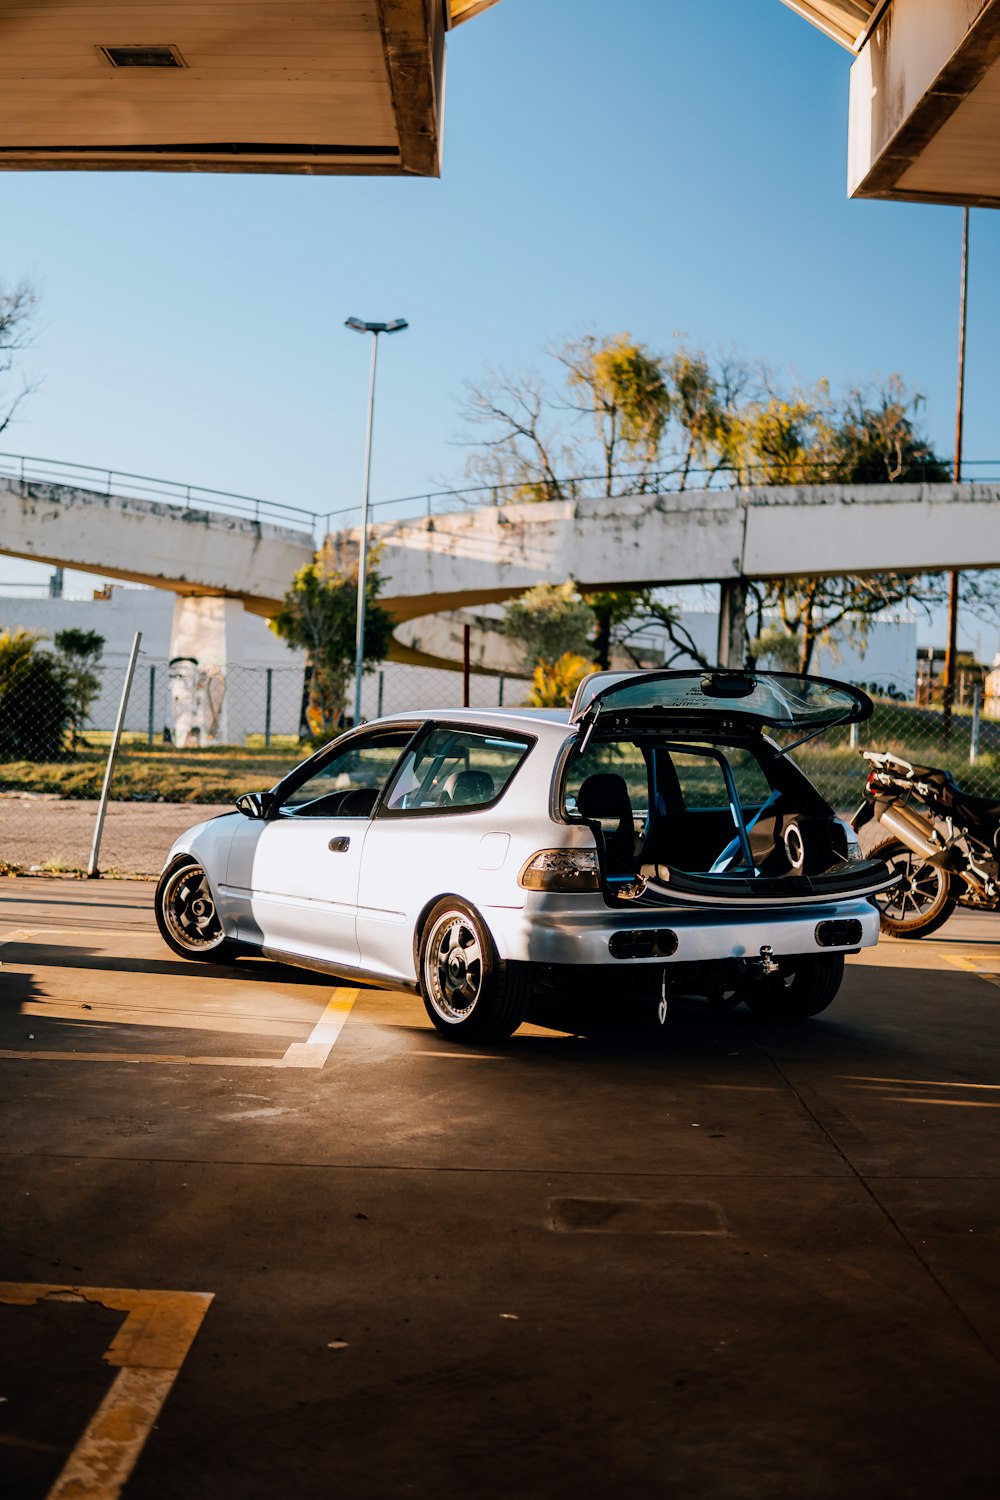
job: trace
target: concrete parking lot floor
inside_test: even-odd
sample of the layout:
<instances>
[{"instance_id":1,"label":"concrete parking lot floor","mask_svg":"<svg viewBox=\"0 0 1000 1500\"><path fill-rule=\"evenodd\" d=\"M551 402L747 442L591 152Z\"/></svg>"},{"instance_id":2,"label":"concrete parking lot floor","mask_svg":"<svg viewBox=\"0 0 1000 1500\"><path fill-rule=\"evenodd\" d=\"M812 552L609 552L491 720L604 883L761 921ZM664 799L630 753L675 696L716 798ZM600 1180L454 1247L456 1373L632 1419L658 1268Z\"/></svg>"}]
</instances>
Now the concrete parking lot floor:
<instances>
[{"instance_id":1,"label":"concrete parking lot floor","mask_svg":"<svg viewBox=\"0 0 1000 1500\"><path fill-rule=\"evenodd\" d=\"M928 942L888 943L852 961L841 995L826 1015L795 1029L761 1024L749 1015L673 1007L663 1030L597 1041L526 1029L505 1048L457 1049L436 1036L414 997L346 986L254 959L224 969L175 959L156 936L148 883L0 880L0 1280L0 1488L6 1499L46 1496L63 1470L86 1496L169 1497L682 1496L703 1500L818 1500L846 1495L993 1499L1000 1488L1000 1151L1000 917L960 914Z\"/></svg>"}]
</instances>

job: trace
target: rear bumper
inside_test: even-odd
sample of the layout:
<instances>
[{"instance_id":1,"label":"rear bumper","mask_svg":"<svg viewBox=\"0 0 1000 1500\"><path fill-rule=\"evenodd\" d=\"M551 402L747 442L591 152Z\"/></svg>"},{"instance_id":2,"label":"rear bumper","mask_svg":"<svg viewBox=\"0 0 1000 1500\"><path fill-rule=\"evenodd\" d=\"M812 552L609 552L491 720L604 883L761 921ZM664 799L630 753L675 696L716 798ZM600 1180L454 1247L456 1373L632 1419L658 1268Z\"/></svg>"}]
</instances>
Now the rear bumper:
<instances>
[{"instance_id":1,"label":"rear bumper","mask_svg":"<svg viewBox=\"0 0 1000 1500\"><path fill-rule=\"evenodd\" d=\"M867 899L738 912L674 907L611 912L605 905L572 908L564 899L560 907L550 898L544 903L530 903L523 909L483 908L502 959L554 965L590 965L621 971L631 967L758 957L762 946L769 946L775 957L851 951L877 943L880 914ZM614 957L610 944L615 935L666 931L676 934L676 949L667 956L661 943L655 957ZM819 943L816 933L820 923L851 921L860 924L861 939L837 947ZM618 942L616 948L627 951L629 944Z\"/></svg>"}]
</instances>

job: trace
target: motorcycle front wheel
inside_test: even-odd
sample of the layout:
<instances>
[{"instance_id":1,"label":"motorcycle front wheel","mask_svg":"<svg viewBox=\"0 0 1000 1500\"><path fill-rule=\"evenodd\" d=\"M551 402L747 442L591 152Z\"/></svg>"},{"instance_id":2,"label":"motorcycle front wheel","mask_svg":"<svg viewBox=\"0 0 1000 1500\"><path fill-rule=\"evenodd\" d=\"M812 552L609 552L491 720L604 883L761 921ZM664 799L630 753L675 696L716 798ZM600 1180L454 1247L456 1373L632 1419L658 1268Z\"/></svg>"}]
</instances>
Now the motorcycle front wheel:
<instances>
[{"instance_id":1,"label":"motorcycle front wheel","mask_svg":"<svg viewBox=\"0 0 1000 1500\"><path fill-rule=\"evenodd\" d=\"M941 927L954 911L957 901L949 873L940 866L929 863L896 839L887 839L871 848L867 857L884 860L892 872L903 877L899 886L875 897L880 913L880 929L883 934L898 938L914 938L926 936Z\"/></svg>"}]
</instances>

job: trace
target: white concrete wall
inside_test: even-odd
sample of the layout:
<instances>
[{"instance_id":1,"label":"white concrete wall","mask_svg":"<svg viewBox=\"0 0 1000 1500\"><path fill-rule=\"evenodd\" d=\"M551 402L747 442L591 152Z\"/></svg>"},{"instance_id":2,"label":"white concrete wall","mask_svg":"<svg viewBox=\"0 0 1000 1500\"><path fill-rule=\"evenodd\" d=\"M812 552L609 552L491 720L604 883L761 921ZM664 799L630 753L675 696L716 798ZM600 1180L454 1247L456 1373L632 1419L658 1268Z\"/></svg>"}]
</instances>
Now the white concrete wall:
<instances>
[{"instance_id":1,"label":"white concrete wall","mask_svg":"<svg viewBox=\"0 0 1000 1500\"><path fill-rule=\"evenodd\" d=\"M103 689L92 709L91 725L103 729L112 727L120 695L123 676L135 631L142 631L141 650L125 726L136 733L149 729L151 688L154 735L160 738L165 727L176 729L176 708L170 682L169 658L179 655L194 656L201 667L226 679L216 738L228 743L242 743L248 733L263 733L266 720L266 668L271 668L272 733L295 734L298 728L304 658L301 652L291 650L269 630L266 620L245 612L239 602L215 598L184 600L165 590L115 587L109 599L88 600L0 597L0 629L23 628L39 632L51 642L56 632L70 627L96 631L106 638L102 659ZM182 630L175 639L175 606L182 606Z\"/></svg>"}]
</instances>

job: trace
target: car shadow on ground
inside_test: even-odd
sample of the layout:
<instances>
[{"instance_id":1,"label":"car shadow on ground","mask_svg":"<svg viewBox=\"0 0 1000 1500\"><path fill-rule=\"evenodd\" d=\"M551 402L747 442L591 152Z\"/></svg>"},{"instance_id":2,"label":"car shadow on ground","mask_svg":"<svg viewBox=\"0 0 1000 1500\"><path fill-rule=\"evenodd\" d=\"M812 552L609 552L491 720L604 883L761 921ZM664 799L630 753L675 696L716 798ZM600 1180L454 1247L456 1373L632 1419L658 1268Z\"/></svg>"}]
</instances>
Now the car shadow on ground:
<instances>
[{"instance_id":1,"label":"car shadow on ground","mask_svg":"<svg viewBox=\"0 0 1000 1500\"><path fill-rule=\"evenodd\" d=\"M4 964L36 968L47 968L195 978L214 978L240 982L299 983L307 985L330 985L333 981L326 975L260 958L242 957L230 963L207 963L182 959L133 957L113 954L76 944L46 944L42 942L11 942L4 945Z\"/></svg>"},{"instance_id":2,"label":"car shadow on ground","mask_svg":"<svg viewBox=\"0 0 1000 1500\"><path fill-rule=\"evenodd\" d=\"M24 1005L40 998L39 987L31 975L7 971L6 967L0 975L0 1017L15 1016L20 1014Z\"/></svg>"}]
</instances>

